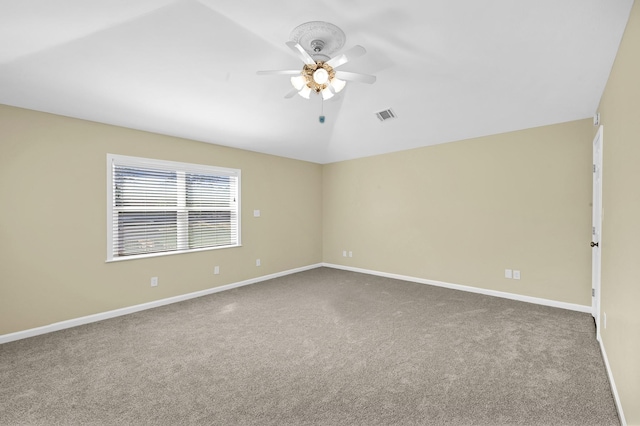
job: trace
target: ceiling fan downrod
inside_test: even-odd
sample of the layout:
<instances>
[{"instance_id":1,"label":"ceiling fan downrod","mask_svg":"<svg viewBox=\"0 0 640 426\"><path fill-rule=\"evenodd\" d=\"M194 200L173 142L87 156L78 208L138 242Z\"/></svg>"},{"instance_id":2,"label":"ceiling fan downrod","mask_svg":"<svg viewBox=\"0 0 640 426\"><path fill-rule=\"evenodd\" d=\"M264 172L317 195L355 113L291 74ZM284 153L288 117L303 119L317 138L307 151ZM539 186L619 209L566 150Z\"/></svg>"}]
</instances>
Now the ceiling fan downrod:
<instances>
[{"instance_id":1,"label":"ceiling fan downrod","mask_svg":"<svg viewBox=\"0 0 640 426\"><path fill-rule=\"evenodd\" d=\"M325 45L325 42L322 40L317 39L312 41L311 41L310 45L312 49L315 53L320 53L323 49Z\"/></svg>"}]
</instances>

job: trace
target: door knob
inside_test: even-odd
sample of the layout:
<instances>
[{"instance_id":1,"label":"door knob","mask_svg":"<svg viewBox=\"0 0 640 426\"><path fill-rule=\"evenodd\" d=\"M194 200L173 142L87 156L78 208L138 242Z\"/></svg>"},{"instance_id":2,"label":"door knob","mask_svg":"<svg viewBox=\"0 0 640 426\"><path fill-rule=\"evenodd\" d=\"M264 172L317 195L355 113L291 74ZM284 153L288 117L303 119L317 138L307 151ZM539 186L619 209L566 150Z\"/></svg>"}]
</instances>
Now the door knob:
<instances>
[{"instance_id":1,"label":"door knob","mask_svg":"<svg viewBox=\"0 0 640 426\"><path fill-rule=\"evenodd\" d=\"M597 242L591 242L590 245L592 247L599 247L599 243Z\"/></svg>"}]
</instances>

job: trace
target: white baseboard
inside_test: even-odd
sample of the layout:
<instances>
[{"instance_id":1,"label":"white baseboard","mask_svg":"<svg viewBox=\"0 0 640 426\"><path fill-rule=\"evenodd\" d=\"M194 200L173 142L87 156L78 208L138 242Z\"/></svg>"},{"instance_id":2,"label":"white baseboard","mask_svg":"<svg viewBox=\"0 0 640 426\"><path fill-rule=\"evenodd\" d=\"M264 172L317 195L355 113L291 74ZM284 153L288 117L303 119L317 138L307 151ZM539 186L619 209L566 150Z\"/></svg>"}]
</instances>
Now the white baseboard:
<instances>
[{"instance_id":1,"label":"white baseboard","mask_svg":"<svg viewBox=\"0 0 640 426\"><path fill-rule=\"evenodd\" d=\"M622 426L627 426L627 423L624 414L620 398L617 389L614 378L608 359L600 333L598 332L597 338L606 369L611 389L613 395L621 425Z\"/></svg>"},{"instance_id":2,"label":"white baseboard","mask_svg":"<svg viewBox=\"0 0 640 426\"><path fill-rule=\"evenodd\" d=\"M208 289L132 306L77 318L54 323L48 325L3 335L0 335L0 344L74 327L81 325L100 321L149 309L187 300L223 291L256 283L304 271L317 268L322 266L322 264L315 264L258 277Z\"/></svg>"},{"instance_id":3,"label":"white baseboard","mask_svg":"<svg viewBox=\"0 0 640 426\"><path fill-rule=\"evenodd\" d=\"M334 264L327 263L323 263L322 266L332 268L373 275L389 278L441 287L503 298L570 310L587 313L592 313L592 306L581 305L534 297L511 293L480 288L431 280L409 276L357 268Z\"/></svg>"},{"instance_id":4,"label":"white baseboard","mask_svg":"<svg viewBox=\"0 0 640 426\"><path fill-rule=\"evenodd\" d=\"M124 315L215 293L264 281L324 266L325 267L375 275L394 279L431 285L510 299L587 313L591 313L591 306L586 306L515 294L425 279L419 278L327 263L320 263L267 275L204 290L146 303L77 318L54 323L48 325L8 334L0 335L0 344L35 336Z\"/></svg>"}]
</instances>

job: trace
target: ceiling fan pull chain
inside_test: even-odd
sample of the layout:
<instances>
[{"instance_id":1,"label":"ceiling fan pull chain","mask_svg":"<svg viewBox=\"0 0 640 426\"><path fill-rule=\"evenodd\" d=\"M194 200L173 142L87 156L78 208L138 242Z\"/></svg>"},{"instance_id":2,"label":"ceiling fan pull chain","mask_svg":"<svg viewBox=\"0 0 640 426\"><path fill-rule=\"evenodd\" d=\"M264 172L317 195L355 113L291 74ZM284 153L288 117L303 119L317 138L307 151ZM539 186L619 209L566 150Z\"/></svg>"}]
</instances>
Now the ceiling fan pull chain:
<instances>
[{"instance_id":1,"label":"ceiling fan pull chain","mask_svg":"<svg viewBox=\"0 0 640 426\"><path fill-rule=\"evenodd\" d=\"M321 124L325 122L325 117L323 112L324 98L321 97L321 115L319 117L319 121Z\"/></svg>"}]
</instances>

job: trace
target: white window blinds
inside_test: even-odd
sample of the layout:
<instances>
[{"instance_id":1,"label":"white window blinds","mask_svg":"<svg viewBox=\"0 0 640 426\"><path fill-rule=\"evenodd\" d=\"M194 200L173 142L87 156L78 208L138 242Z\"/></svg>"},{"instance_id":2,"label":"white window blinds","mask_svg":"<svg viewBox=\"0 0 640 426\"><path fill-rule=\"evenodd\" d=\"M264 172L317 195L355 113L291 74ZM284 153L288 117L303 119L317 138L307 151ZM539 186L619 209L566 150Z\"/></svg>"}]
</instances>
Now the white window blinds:
<instances>
[{"instance_id":1,"label":"white window blinds","mask_svg":"<svg viewBox=\"0 0 640 426\"><path fill-rule=\"evenodd\" d=\"M108 260L114 260L213 248L238 246L240 242L239 198L240 192L240 170L115 155L108 154Z\"/></svg>"}]
</instances>

